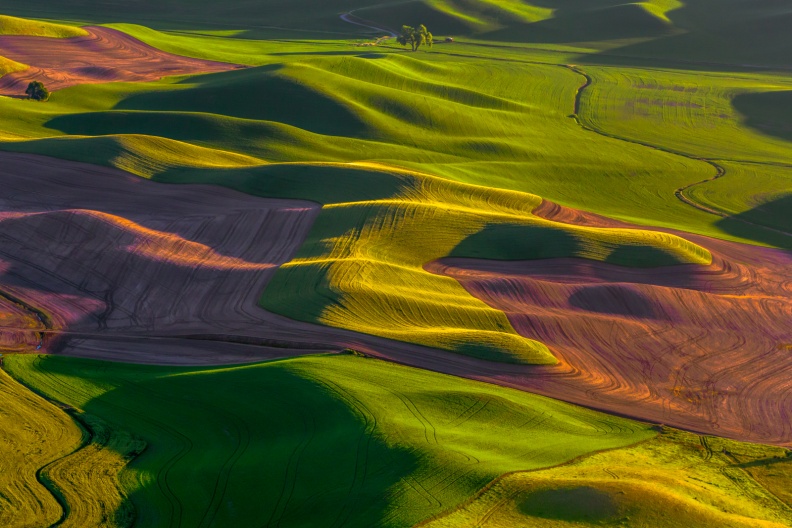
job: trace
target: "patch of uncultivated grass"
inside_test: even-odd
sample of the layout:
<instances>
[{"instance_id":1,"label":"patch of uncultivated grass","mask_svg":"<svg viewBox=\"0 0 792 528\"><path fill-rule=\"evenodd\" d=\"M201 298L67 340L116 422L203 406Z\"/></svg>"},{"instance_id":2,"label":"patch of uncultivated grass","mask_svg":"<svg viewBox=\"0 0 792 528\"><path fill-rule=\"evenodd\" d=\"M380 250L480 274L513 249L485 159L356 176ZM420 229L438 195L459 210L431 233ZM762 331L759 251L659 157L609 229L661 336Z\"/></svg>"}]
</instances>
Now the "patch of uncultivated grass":
<instances>
[{"instance_id":1,"label":"patch of uncultivated grass","mask_svg":"<svg viewBox=\"0 0 792 528\"><path fill-rule=\"evenodd\" d=\"M304 358L238 367L198 368L172 368L115 364L62 357L15 356L7 360L9 372L46 395L74 406L116 430L136 432L148 445L121 473L121 482L137 511L136 526L161 526L165 524L241 526L276 524L295 526L327 525L328 518L349 527L407 526L454 506L501 473L514 470L547 467L593 451L629 445L656 435L648 426L517 391L349 355ZM88 496L99 489L86 483Z\"/></svg>"},{"instance_id":2,"label":"patch of uncultivated grass","mask_svg":"<svg viewBox=\"0 0 792 528\"><path fill-rule=\"evenodd\" d=\"M789 507L773 494L773 484L751 478L751 469L785 463L784 450L666 430L660 437L632 447L600 453L558 468L505 475L462 507L420 526L435 528L448 527L460 528L471 527L488 528L522 526L542 528L613 525L665 527L691 526L702 527L787 527L792 520Z\"/></svg>"},{"instance_id":3,"label":"patch of uncultivated grass","mask_svg":"<svg viewBox=\"0 0 792 528\"><path fill-rule=\"evenodd\" d=\"M87 35L88 33L82 28L49 22L19 18L5 15L0 15L0 35L20 35L59 38L67 38Z\"/></svg>"},{"instance_id":4,"label":"patch of uncultivated grass","mask_svg":"<svg viewBox=\"0 0 792 528\"><path fill-rule=\"evenodd\" d=\"M27 65L17 62L2 56L0 56L0 77L7 74L23 71L29 68Z\"/></svg>"},{"instance_id":5,"label":"patch of uncultivated grass","mask_svg":"<svg viewBox=\"0 0 792 528\"><path fill-rule=\"evenodd\" d=\"M23 387L0 369L0 403L3 411L0 415L0 436L2 440L3 454L0 458L0 525L9 526L53 525L61 518L63 511L57 499L38 477L39 470L64 457L79 447L82 440L82 433L70 418L56 407Z\"/></svg>"}]
</instances>

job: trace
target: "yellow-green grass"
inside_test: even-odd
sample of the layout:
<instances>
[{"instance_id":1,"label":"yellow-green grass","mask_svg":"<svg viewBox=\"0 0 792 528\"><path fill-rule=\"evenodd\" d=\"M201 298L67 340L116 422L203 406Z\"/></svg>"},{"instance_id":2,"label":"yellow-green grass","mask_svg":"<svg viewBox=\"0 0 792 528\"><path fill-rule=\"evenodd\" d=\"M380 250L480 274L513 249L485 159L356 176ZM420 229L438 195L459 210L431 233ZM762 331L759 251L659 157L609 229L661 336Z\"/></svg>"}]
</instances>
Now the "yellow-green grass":
<instances>
[{"instance_id":1,"label":"yellow-green grass","mask_svg":"<svg viewBox=\"0 0 792 528\"><path fill-rule=\"evenodd\" d=\"M37 477L38 470L67 455L81 445L82 433L70 418L42 398L30 392L11 379L5 372L0 371L0 395L3 411L0 415L0 436L2 440L3 455L0 459L0 505L0 523L4 526L21 526L25 524L52 525L60 519L62 510L55 496Z\"/></svg>"},{"instance_id":2,"label":"yellow-green grass","mask_svg":"<svg viewBox=\"0 0 792 528\"><path fill-rule=\"evenodd\" d=\"M586 67L585 71L593 81L583 94L579 117L585 125L604 133L654 146L689 157L706 158L724 171L721 177L681 188L685 196L708 208L740 219L721 220L717 227L732 234L753 232L755 241L790 248L789 237L770 230L792 231L786 212L762 209L763 204L774 202L792 193L789 174L792 144L784 138L786 106L779 101L790 87L789 79L780 75L711 73L707 74L618 68ZM763 231L754 228L751 224L759 224L772 229Z\"/></svg>"},{"instance_id":3,"label":"yellow-green grass","mask_svg":"<svg viewBox=\"0 0 792 528\"><path fill-rule=\"evenodd\" d=\"M302 526L333 525L355 527L408 526L453 507L504 472L552 466L598 450L622 447L653 437L656 433L648 426L522 392L354 356L312 357L235 367L179 368L116 364L62 357L19 355L6 359L8 372L44 395L78 408L86 419L102 421L118 436L129 430L147 445L117 476L120 488L135 508L135 526L256 526L261 525ZM84 483L86 501L114 493L92 482ZM37 423L32 415L22 423Z\"/></svg>"},{"instance_id":4,"label":"yellow-green grass","mask_svg":"<svg viewBox=\"0 0 792 528\"><path fill-rule=\"evenodd\" d=\"M141 447L127 433L107 430L98 420L88 419L85 423L89 428L82 427L61 409L16 382L0 369L0 444L3 452L0 462L0 525L7 527L59 526L76 528L90 526L127 526L131 518L131 510L122 504L122 494L118 491L117 472L126 464L125 455L130 451Z\"/></svg>"},{"instance_id":5,"label":"yellow-green grass","mask_svg":"<svg viewBox=\"0 0 792 528\"><path fill-rule=\"evenodd\" d=\"M605 60L634 65L655 58L667 63L697 61L735 64L790 65L789 13L783 2L748 2L744 0L647 0L635 2L620 0L540 0L528 1L506 0L422 0L391 2L379 0L361 0L353 5L341 0L329 0L319 5L311 0L295 0L286 4L278 0L234 0L220 6L208 0L178 3L178 9L165 9L157 0L140 0L132 11L124 3L112 2L92 5L90 9L58 0L44 0L35 3L15 2L3 6L5 12L19 16L50 17L87 23L129 22L168 31L247 39L336 39L373 32L362 27L342 22L337 15L354 8L359 16L375 21L375 25L399 28L403 24L427 23L436 35L471 35L494 42L541 44L583 43L594 53L593 61Z\"/></svg>"},{"instance_id":6,"label":"yellow-green grass","mask_svg":"<svg viewBox=\"0 0 792 528\"><path fill-rule=\"evenodd\" d=\"M85 36L89 33L82 28L49 22L38 20L33 20L4 15L0 14L0 35L19 35L58 38L68 38L81 36Z\"/></svg>"},{"instance_id":7,"label":"yellow-green grass","mask_svg":"<svg viewBox=\"0 0 792 528\"><path fill-rule=\"evenodd\" d=\"M460 184L419 173L377 164L263 164L251 167L249 158L236 159L233 155L191 147L193 153L206 155L202 165L185 163L186 156L165 156L182 145L174 141L154 145L144 137L117 137L92 139L91 153L114 160L114 164L143 176L152 176L151 170L163 171L154 176L157 181L215 183L265 197L312 199L325 205L307 241L294 260L281 267L260 300L267 309L300 320L315 322L499 361L536 364L553 363L554 358L544 345L517 335L503 313L470 296L455 280L425 272L423 265L446 256L510 259L577 257L604 261L627 266L655 266L691 263L707 265L712 260L708 251L679 237L655 231L589 228L547 221L530 214L542 199L534 195ZM68 149L70 141L50 140Z\"/></svg>"},{"instance_id":8,"label":"yellow-green grass","mask_svg":"<svg viewBox=\"0 0 792 528\"><path fill-rule=\"evenodd\" d=\"M27 65L17 62L2 56L0 56L0 77L7 74L19 72L28 69Z\"/></svg>"},{"instance_id":9,"label":"yellow-green grass","mask_svg":"<svg viewBox=\"0 0 792 528\"><path fill-rule=\"evenodd\" d=\"M472 297L454 280L426 272L423 265L448 255L500 259L571 257L603 260L623 265L648 266L688 263L709 264L711 257L706 250L678 237L653 231L587 228L552 222L531 215L530 211L542 201L536 196L448 182L437 178L370 164L362 168L401 179L401 191L389 198L325 205L309 237L294 259L278 270L261 299L264 307L292 318L331 325L380 336L450 350L490 360L533 364L554 363L554 358L544 345L518 336L504 315ZM336 170L332 182L344 185ZM319 179L323 173L321 165L315 169Z\"/></svg>"},{"instance_id":10,"label":"yellow-green grass","mask_svg":"<svg viewBox=\"0 0 792 528\"><path fill-rule=\"evenodd\" d=\"M461 507L422 525L428 528L486 528L526 526L541 528L601 526L605 525L666 528L687 526L749 528L789 526L792 521L789 495L776 497L777 491L786 489L779 478L776 482L768 481L764 474L770 471L783 478L792 476L792 461L783 450L666 430L660 437L631 447L599 453L559 467L531 472L518 472L503 476Z\"/></svg>"},{"instance_id":11,"label":"yellow-green grass","mask_svg":"<svg viewBox=\"0 0 792 528\"><path fill-rule=\"evenodd\" d=\"M649 143L686 154L705 158L727 160L788 163L792 154L792 143L762 130L761 126L782 128L790 112L778 95L792 89L792 81L787 75L766 73L698 72L612 67L584 66L583 70L592 77L594 83L584 92L580 118L587 124L616 135ZM752 123L753 115L758 115L757 124Z\"/></svg>"},{"instance_id":12,"label":"yellow-green grass","mask_svg":"<svg viewBox=\"0 0 792 528\"><path fill-rule=\"evenodd\" d=\"M695 209L673 198L677 188L711 177L713 168L704 163L606 138L582 130L568 115L573 111L574 92L582 83L581 76L557 66L483 61L444 55L430 60L390 51L377 59L334 57L301 59L278 66L191 79L139 85L86 86L60 90L45 108L26 108L20 105L5 107L0 129L34 137L58 136L67 133L85 135L145 134L162 136L227 151L234 151L268 161L304 162L377 160L475 184L507 188L532 193L566 204L636 222L731 237L714 226L718 218ZM235 96L240 86L253 93L273 94L260 104L252 105ZM90 149L75 145L68 149L71 157L91 156ZM16 143L5 148L47 151L49 144L23 146ZM620 200L613 200L613 189L618 187ZM318 114L329 119L313 119Z\"/></svg>"}]
</instances>

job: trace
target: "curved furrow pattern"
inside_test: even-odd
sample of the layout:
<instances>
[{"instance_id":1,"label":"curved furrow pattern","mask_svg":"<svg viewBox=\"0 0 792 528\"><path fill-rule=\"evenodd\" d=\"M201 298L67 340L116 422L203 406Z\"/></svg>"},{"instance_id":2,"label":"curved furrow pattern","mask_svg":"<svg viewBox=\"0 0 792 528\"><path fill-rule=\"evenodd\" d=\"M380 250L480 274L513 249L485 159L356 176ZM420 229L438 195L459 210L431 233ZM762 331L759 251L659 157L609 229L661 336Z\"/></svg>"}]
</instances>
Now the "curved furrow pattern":
<instances>
[{"instance_id":1,"label":"curved furrow pattern","mask_svg":"<svg viewBox=\"0 0 792 528\"><path fill-rule=\"evenodd\" d=\"M792 365L789 346L792 341L792 299L788 287L792 256L788 252L687 236L713 253L711 266L678 266L650 269L629 269L605 263L568 259L505 262L464 259L444 259L426 266L433 272L456 278L469 292L507 314L515 329L526 337L548 344L561 364L507 377L509 383L567 400L649 420L732 437L746 437L776 444L791 444L792 384L788 375ZM544 208L556 217L587 218L583 215Z\"/></svg>"},{"instance_id":2,"label":"curved furrow pattern","mask_svg":"<svg viewBox=\"0 0 792 528\"><path fill-rule=\"evenodd\" d=\"M0 36L0 49L3 55L15 61L30 65L29 69L3 76L0 80L0 95L22 96L29 82L36 80L42 82L52 91L75 85L122 81L130 82L152 81L168 76L224 71L235 69L235 65L183 57L161 51L119 31L103 27L86 27L87 36L64 39L12 35Z\"/></svg>"},{"instance_id":3,"label":"curved furrow pattern","mask_svg":"<svg viewBox=\"0 0 792 528\"><path fill-rule=\"evenodd\" d=\"M777 375L792 366L785 346L792 344L789 278L785 271L791 256L781 252L689 235L684 236L713 254L712 265L686 265L636 270L582 259L539 260L520 262L446 261L425 266L427 272L444 273L458 280L472 295L504 313L516 330L551 346L561 363L555 366L508 365L284 317L259 308L258 302L276 267L292 258L305 239L319 211L319 205L295 200L261 199L208 185L164 185L132 177L120 171L26 155L4 154L0 177L9 191L0 201L7 219L0 222L0 231L4 234L0 284L4 290L52 315L53 325L43 351L128 362L176 364L221 364L348 348L397 362L523 389L648 421L754 441L784 444L790 442L790 385ZM117 242L127 237L128 249L144 234L179 247L210 247L215 260L249 263L262 268L184 265L178 259L159 258L162 252L119 251ZM47 240L42 246L18 240L28 220L64 215L64 219L88 221L91 228L60 226L58 233L33 229L25 240ZM605 220L551 205L540 205L537 212L562 220L600 225ZM772 368L749 367L732 369L741 360L768 352ZM140 227L135 232L107 219L122 218ZM97 211L88 215L63 212L63 210ZM733 337L746 334L744 345ZM14 230L1 228L12 221Z\"/></svg>"},{"instance_id":4,"label":"curved furrow pattern","mask_svg":"<svg viewBox=\"0 0 792 528\"><path fill-rule=\"evenodd\" d=\"M0 289L52 315L48 352L70 347L68 335L162 335L178 336L235 334L258 324L256 301L277 265L289 260L306 236L320 207L315 203L295 200L268 200L208 186L171 186L145 181L116 170L66 163L34 156L4 154L0 177L7 192L0 200ZM4 341L24 342L26 349L35 350L35 333L21 331L34 327L36 322L18 320L10 306L0 324L14 329L2 333ZM267 354L267 347L237 346L255 350ZM251 350L243 350L242 357L250 359ZM37 179L25 176L35 172Z\"/></svg>"}]
</instances>

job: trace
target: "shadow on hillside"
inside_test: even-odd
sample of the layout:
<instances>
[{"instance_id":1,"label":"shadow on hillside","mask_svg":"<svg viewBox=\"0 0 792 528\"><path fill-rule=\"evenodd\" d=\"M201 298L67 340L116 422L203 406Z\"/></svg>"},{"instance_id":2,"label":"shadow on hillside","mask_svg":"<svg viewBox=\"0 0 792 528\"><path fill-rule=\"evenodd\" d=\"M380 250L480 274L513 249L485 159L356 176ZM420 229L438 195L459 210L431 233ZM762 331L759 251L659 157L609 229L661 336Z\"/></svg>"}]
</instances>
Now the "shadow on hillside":
<instances>
[{"instance_id":1,"label":"shadow on hillside","mask_svg":"<svg viewBox=\"0 0 792 528\"><path fill-rule=\"evenodd\" d=\"M596 42L626 39L641 39L654 38L669 34L673 30L673 26L645 10L636 3L627 3L617 0L593 0L583 4L575 1L557 2L532 2L543 7L557 9L552 18L532 23L515 23L498 30L485 34L486 38L499 41L520 42L551 43Z\"/></svg>"},{"instance_id":2,"label":"shadow on hillside","mask_svg":"<svg viewBox=\"0 0 792 528\"><path fill-rule=\"evenodd\" d=\"M732 105L742 117L744 124L763 134L770 135L788 141L792 141L792 91L777 91L773 92L749 93L737 95L732 101Z\"/></svg>"},{"instance_id":3,"label":"shadow on hillside","mask_svg":"<svg viewBox=\"0 0 792 528\"><path fill-rule=\"evenodd\" d=\"M448 257L467 258L476 258L492 260L529 260L563 258L586 258L589 243L584 235L578 235L563 229L541 225L507 224L489 224L479 232L467 237L455 247ZM603 260L608 264L641 268L648 268L680 264L673 255L653 246L624 244L612 248L610 252Z\"/></svg>"},{"instance_id":4,"label":"shadow on hillside","mask_svg":"<svg viewBox=\"0 0 792 528\"><path fill-rule=\"evenodd\" d=\"M183 89L168 89L137 93L119 102L113 109L167 112L188 112L226 116L243 119L278 122L312 132L325 135L365 138L375 137L377 133L354 109L329 90L318 87L320 83L310 84L277 65L270 65L190 78L179 84L188 86ZM72 129L63 131L75 133Z\"/></svg>"},{"instance_id":5,"label":"shadow on hillside","mask_svg":"<svg viewBox=\"0 0 792 528\"><path fill-rule=\"evenodd\" d=\"M283 362L214 370L110 364L59 357L43 357L35 368L45 375L71 379L76 375L84 386L94 390L93 397L80 407L88 417L95 417L122 434L124 430L145 441L145 451L132 453L131 467L152 477L130 491L129 499L142 518L167 519L185 526L197 526L206 518L224 526L246 526L282 523L289 526L320 525L329 518L343 519L347 526L373 526L392 507L390 491L418 469L417 455L403 447L386 443L347 394L342 397L322 381ZM110 375L114 381L112 389L103 390ZM129 446L113 444L111 436L106 449ZM196 501L196 496L214 498Z\"/></svg>"},{"instance_id":6,"label":"shadow on hillside","mask_svg":"<svg viewBox=\"0 0 792 528\"><path fill-rule=\"evenodd\" d=\"M518 509L523 515L559 521L593 523L611 523L619 512L618 504L612 495L607 492L588 486L537 490L519 498L517 502Z\"/></svg>"},{"instance_id":7,"label":"shadow on hillside","mask_svg":"<svg viewBox=\"0 0 792 528\"><path fill-rule=\"evenodd\" d=\"M578 289L570 296L568 301L571 306L591 312L626 317L646 319L658 319L658 313L653 301L632 285L620 284L595 284Z\"/></svg>"},{"instance_id":8,"label":"shadow on hillside","mask_svg":"<svg viewBox=\"0 0 792 528\"><path fill-rule=\"evenodd\" d=\"M792 250L792 191L791 193L761 204L747 211L724 218L716 223L717 227L726 233L783 249Z\"/></svg>"},{"instance_id":9,"label":"shadow on hillside","mask_svg":"<svg viewBox=\"0 0 792 528\"><path fill-rule=\"evenodd\" d=\"M739 69L768 70L792 67L792 33L788 30L792 23L792 14L783 2L776 0L753 0L749 2L741 0L699 0L684 2L684 6L666 13L676 30L663 35L654 35L652 39L625 45L612 50L578 57L576 61L583 63L629 66L645 66L649 64L676 68L714 71Z\"/></svg>"},{"instance_id":10,"label":"shadow on hillside","mask_svg":"<svg viewBox=\"0 0 792 528\"><path fill-rule=\"evenodd\" d=\"M761 467L769 466L781 463L792 463L792 459L789 455L785 458L777 457L760 459L742 463L736 464L733 466L742 468Z\"/></svg>"}]
</instances>

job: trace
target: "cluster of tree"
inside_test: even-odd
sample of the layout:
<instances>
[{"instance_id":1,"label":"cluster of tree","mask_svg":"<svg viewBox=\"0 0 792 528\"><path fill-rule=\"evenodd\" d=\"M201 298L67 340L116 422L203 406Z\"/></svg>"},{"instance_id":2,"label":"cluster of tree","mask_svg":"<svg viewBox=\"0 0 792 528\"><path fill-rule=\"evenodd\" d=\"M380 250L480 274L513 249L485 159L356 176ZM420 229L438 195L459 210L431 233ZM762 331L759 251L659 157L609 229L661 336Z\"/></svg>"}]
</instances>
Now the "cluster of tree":
<instances>
[{"instance_id":1,"label":"cluster of tree","mask_svg":"<svg viewBox=\"0 0 792 528\"><path fill-rule=\"evenodd\" d=\"M45 101L49 99L50 93L43 83L39 81L33 81L29 83L25 93L32 99L39 101Z\"/></svg>"},{"instance_id":2,"label":"cluster of tree","mask_svg":"<svg viewBox=\"0 0 792 528\"><path fill-rule=\"evenodd\" d=\"M404 25L401 30L401 33L396 40L403 46L410 45L413 51L417 51L421 45L427 45L428 47L432 47L433 41L433 37L432 33L428 31L425 25L421 25L416 28L410 26Z\"/></svg>"}]
</instances>

